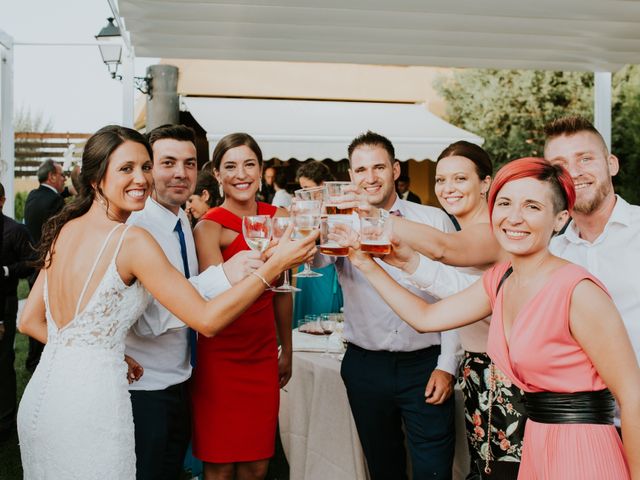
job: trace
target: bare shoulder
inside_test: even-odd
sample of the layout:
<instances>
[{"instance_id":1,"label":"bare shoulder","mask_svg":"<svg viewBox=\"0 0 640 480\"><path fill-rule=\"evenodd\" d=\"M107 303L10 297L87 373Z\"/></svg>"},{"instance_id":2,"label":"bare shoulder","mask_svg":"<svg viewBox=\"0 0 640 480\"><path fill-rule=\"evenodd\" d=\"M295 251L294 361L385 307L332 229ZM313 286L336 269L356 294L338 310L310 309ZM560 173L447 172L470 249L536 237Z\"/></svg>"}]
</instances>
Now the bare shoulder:
<instances>
[{"instance_id":1,"label":"bare shoulder","mask_svg":"<svg viewBox=\"0 0 640 480\"><path fill-rule=\"evenodd\" d=\"M209 237L213 235L219 236L223 228L221 224L217 222L209 220L203 219L198 222L194 228L194 236L205 236Z\"/></svg>"}]
</instances>

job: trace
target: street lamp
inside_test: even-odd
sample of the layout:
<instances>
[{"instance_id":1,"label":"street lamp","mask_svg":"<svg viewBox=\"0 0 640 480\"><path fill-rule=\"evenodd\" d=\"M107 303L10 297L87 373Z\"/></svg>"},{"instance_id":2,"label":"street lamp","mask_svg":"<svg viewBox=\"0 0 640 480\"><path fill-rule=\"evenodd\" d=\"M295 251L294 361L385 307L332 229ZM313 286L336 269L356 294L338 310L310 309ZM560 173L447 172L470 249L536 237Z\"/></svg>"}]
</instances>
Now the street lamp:
<instances>
[{"instance_id":1,"label":"street lamp","mask_svg":"<svg viewBox=\"0 0 640 480\"><path fill-rule=\"evenodd\" d=\"M100 51L101 57L113 79L121 79L121 77L117 75L117 69L121 62L122 50L121 35L119 27L114 24L114 18L109 16L107 25L101 29L99 33L95 36L96 40L100 42L98 46Z\"/></svg>"},{"instance_id":2,"label":"street lamp","mask_svg":"<svg viewBox=\"0 0 640 480\"><path fill-rule=\"evenodd\" d=\"M95 37L99 44L100 53L103 61L107 67L110 74L113 79L122 80L122 76L117 74L118 67L121 63L122 51L122 38L120 28L114 24L114 18L109 16L107 25L103 27ZM143 77L133 77L135 87L142 93L152 97L151 77L147 76Z\"/></svg>"}]
</instances>

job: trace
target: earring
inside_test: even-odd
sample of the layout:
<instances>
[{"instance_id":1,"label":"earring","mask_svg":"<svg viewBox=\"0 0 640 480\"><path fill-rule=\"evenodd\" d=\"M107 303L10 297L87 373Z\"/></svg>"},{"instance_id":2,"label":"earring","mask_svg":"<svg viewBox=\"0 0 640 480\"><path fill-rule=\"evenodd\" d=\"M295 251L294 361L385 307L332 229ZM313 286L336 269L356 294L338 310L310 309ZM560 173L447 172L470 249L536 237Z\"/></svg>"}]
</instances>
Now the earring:
<instances>
[{"instance_id":1,"label":"earring","mask_svg":"<svg viewBox=\"0 0 640 480\"><path fill-rule=\"evenodd\" d=\"M259 181L259 190L261 193L262 189L262 185L263 187L262 180L261 178Z\"/></svg>"},{"instance_id":2,"label":"earring","mask_svg":"<svg viewBox=\"0 0 640 480\"><path fill-rule=\"evenodd\" d=\"M221 184L219 184L218 187L219 194L220 198L224 198L224 193L223 188Z\"/></svg>"}]
</instances>

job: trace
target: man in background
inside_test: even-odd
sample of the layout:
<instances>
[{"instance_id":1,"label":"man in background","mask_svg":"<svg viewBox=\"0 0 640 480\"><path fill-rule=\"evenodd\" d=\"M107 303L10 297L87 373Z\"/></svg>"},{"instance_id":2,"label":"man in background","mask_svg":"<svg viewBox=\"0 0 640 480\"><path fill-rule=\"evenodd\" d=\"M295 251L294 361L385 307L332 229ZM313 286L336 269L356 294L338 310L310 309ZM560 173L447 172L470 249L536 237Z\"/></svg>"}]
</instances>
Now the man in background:
<instances>
[{"instance_id":1,"label":"man in background","mask_svg":"<svg viewBox=\"0 0 640 480\"><path fill-rule=\"evenodd\" d=\"M410 191L410 178L406 175L400 175L396 182L396 190L399 197L403 200L411 202L420 204L422 203L420 197L416 194Z\"/></svg>"},{"instance_id":2,"label":"man in background","mask_svg":"<svg viewBox=\"0 0 640 480\"><path fill-rule=\"evenodd\" d=\"M28 264L33 255L33 251L28 231L23 225L1 213L5 200L5 188L0 184L0 247L1 254L0 259L0 442L9 438L15 433L17 405L16 400L16 374L14 366L15 357L14 346L18 305L17 290L19 279L29 277L34 271Z\"/></svg>"},{"instance_id":3,"label":"man in background","mask_svg":"<svg viewBox=\"0 0 640 480\"><path fill-rule=\"evenodd\" d=\"M24 216L25 224L33 242L34 247L37 248L41 238L43 225L52 217L61 211L64 205L63 193L65 186L65 176L61 165L48 158L40 166L37 171L37 177L40 184L38 188L29 192L25 203ZM32 374L39 362L44 345L36 340L29 337L29 349L26 361L26 368ZM30 286L34 284L37 271L30 280Z\"/></svg>"}]
</instances>

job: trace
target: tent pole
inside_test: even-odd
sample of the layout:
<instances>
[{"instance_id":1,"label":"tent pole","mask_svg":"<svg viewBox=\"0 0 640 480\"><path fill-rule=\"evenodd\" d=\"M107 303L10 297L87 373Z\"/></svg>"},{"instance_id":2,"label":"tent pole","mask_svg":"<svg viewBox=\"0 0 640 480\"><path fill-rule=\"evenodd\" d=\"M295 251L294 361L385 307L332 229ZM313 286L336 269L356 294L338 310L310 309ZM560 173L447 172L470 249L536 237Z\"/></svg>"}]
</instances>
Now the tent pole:
<instances>
[{"instance_id":1,"label":"tent pole","mask_svg":"<svg viewBox=\"0 0 640 480\"><path fill-rule=\"evenodd\" d=\"M594 72L594 125L604 139L608 149L611 151L611 127L612 123L611 119L612 97L612 76L611 72Z\"/></svg>"},{"instance_id":2,"label":"tent pole","mask_svg":"<svg viewBox=\"0 0 640 480\"><path fill-rule=\"evenodd\" d=\"M15 217L14 206L15 146L13 119L13 108L14 94L13 85L14 81L13 70L13 38L0 29L0 179L5 189L6 200L3 209L3 213L11 218Z\"/></svg>"}]
</instances>

